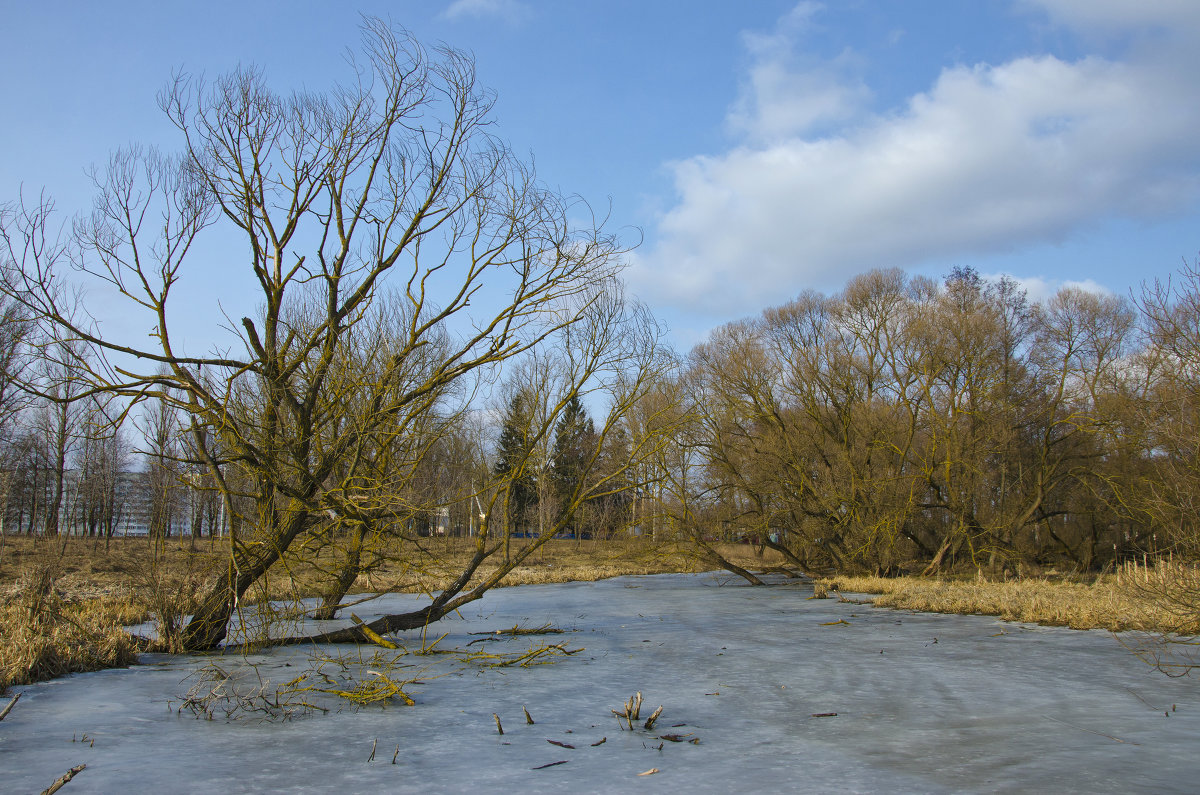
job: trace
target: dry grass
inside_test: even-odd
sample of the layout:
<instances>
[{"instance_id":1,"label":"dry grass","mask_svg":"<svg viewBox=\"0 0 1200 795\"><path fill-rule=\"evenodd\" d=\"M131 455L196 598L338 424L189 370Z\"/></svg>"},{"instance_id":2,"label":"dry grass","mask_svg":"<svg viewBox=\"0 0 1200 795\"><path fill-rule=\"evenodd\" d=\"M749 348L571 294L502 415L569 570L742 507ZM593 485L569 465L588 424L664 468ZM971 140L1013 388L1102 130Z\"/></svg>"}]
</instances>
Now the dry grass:
<instances>
[{"instance_id":1,"label":"dry grass","mask_svg":"<svg viewBox=\"0 0 1200 795\"><path fill-rule=\"evenodd\" d=\"M173 651L172 632L191 609L197 592L225 560L225 548L204 541L193 550L174 541L155 550L144 540L115 539L106 547L102 541L78 539L36 539L7 537L0 551L0 693L11 684L22 684L75 672L129 664L135 657L135 641L120 627L155 619L164 638L159 647ZM1137 630L1156 633L1200 634L1200 569L1168 560L1157 565L1127 564L1114 574L1086 583L1045 577L1016 580L835 577L819 581L815 588L880 595L873 601L878 606L935 612L995 615L1007 620L1066 626L1080 629ZM645 541L555 541L534 553L503 581L507 585L592 581L617 576L703 571L712 568L686 545L652 544ZM434 593L459 574L472 549L466 539L425 539L423 554L401 554L356 581L353 593L396 591ZM251 596L262 601L317 595L322 584L313 560L289 555ZM744 569L759 570L781 564L770 550L761 558L750 545L720 545L719 551ZM475 577L477 582L491 575L499 561L485 564ZM329 560L325 552L315 562Z\"/></svg>"},{"instance_id":2,"label":"dry grass","mask_svg":"<svg viewBox=\"0 0 1200 795\"><path fill-rule=\"evenodd\" d=\"M664 543L654 544L644 541L552 540L534 553L505 577L502 586L593 581L619 576L710 571L713 565L696 556L689 545ZM354 591L369 592L389 588L405 592L436 592L455 579L469 560L473 547L466 539L433 539L427 549L431 554L428 559L387 564L371 574L360 576L355 585ZM719 545L721 552L733 562L751 570L780 564L771 551L758 558L752 546L741 544ZM498 556L482 565L471 581L477 584L493 575L502 562L502 557ZM292 575L292 583L304 583L303 576Z\"/></svg>"},{"instance_id":3,"label":"dry grass","mask_svg":"<svg viewBox=\"0 0 1200 795\"><path fill-rule=\"evenodd\" d=\"M1097 577L1092 583L1036 578L1002 581L993 581L978 577L972 580L931 579L912 577L889 578L837 576L820 581L819 585L843 592L879 594L874 601L875 606L943 613L993 615L1006 620L1088 629L1194 634L1200 633L1200 612L1176 609L1154 594L1178 588L1189 577L1196 583L1197 573L1194 567L1145 566L1128 564L1115 574Z\"/></svg>"},{"instance_id":4,"label":"dry grass","mask_svg":"<svg viewBox=\"0 0 1200 795\"><path fill-rule=\"evenodd\" d=\"M122 631L122 627L154 619L160 630L156 649L175 651L182 618L192 611L198 591L226 561L227 547L204 540L194 548L174 540L155 549L144 539L114 539L107 545L99 539L66 538L48 539L8 536L0 548L0 694L11 684L23 684L81 671L127 665L135 660L136 645L147 646ZM655 545L642 541L555 541L532 555L503 581L503 585L591 581L618 576L701 571L711 568L683 546ZM385 591L436 592L453 580L470 556L471 546L465 539L425 539L426 554L401 556L355 581L354 593ZM292 556L280 563L246 601L306 597L318 594L322 583L311 561ZM741 566L756 568L779 564L773 557L759 558L748 545L729 545L721 551ZM474 578L476 582L493 574L498 563L485 564Z\"/></svg>"},{"instance_id":5,"label":"dry grass","mask_svg":"<svg viewBox=\"0 0 1200 795\"><path fill-rule=\"evenodd\" d=\"M45 567L50 570L55 589L73 600L93 598L129 597L145 588L147 580L156 575L170 580L187 570L218 565L224 558L226 547L202 542L193 553L175 540L155 550L145 539L114 538L107 546L103 540L75 537L43 539L38 537L6 536L0 547L0 593L11 592L22 576L34 568Z\"/></svg>"},{"instance_id":6,"label":"dry grass","mask_svg":"<svg viewBox=\"0 0 1200 795\"><path fill-rule=\"evenodd\" d=\"M25 684L77 672L124 666L136 661L135 639L121 629L122 625L138 620L142 610L127 597L89 598L71 598L56 588L52 561L39 559L27 568L8 591L0 612L0 694L13 684Z\"/></svg>"}]
</instances>

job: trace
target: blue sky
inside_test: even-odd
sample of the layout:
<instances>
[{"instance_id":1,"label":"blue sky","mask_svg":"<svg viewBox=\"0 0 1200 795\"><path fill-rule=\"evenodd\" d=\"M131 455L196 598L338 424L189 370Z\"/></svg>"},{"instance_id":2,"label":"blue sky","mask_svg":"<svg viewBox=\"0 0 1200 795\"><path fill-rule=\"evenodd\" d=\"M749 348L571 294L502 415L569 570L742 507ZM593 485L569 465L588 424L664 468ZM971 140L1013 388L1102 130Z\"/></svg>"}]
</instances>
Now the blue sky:
<instances>
[{"instance_id":1,"label":"blue sky","mask_svg":"<svg viewBox=\"0 0 1200 795\"><path fill-rule=\"evenodd\" d=\"M178 143L153 98L175 68L216 75L242 63L258 64L276 87L321 89L347 74L341 54L357 41L358 12L389 17L427 43L441 41L475 52L481 81L498 92L498 129L518 151L533 153L543 180L611 212L611 226L643 244L631 254L630 287L671 326L676 343L686 349L717 324L787 300L806 288L835 292L853 273L890 265L938 277L957 264L1020 278L1038 296L1070 282L1125 294L1145 280L1166 277L1200 250L1200 20L1200 3L1188 0L850 0L835 3L582 0L474 0L341 3L28 3L3 0L0 36L0 152L0 202L45 190L66 214L87 209L91 189L84 170L134 140L173 150ZM193 294L234 304L230 257L216 257L198 266Z\"/></svg>"}]
</instances>

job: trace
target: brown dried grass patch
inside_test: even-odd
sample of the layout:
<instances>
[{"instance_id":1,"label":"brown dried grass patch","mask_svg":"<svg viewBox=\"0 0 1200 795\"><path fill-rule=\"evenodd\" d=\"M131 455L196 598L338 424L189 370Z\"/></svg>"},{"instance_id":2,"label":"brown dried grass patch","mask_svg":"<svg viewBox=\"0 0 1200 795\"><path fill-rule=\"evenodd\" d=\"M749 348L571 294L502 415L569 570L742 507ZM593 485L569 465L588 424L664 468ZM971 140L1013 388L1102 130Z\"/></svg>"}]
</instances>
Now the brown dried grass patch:
<instances>
[{"instance_id":1,"label":"brown dried grass patch","mask_svg":"<svg viewBox=\"0 0 1200 795\"><path fill-rule=\"evenodd\" d=\"M1085 629L1103 629L1114 631L1175 632L1194 634L1200 631L1200 615L1194 612L1189 616L1171 610L1144 588L1135 584L1134 569L1127 567L1115 574L1096 577L1090 584L1063 579L1034 578L994 581L981 577L970 580L934 579L911 577L892 578L836 576L818 582L831 590L879 595L872 601L875 606L938 613L993 615L1006 620ZM1161 570L1149 577L1169 581L1175 575ZM1146 579L1144 567L1137 579ZM1186 567L1194 578L1195 568Z\"/></svg>"},{"instance_id":2,"label":"brown dried grass patch","mask_svg":"<svg viewBox=\"0 0 1200 795\"><path fill-rule=\"evenodd\" d=\"M126 539L36 538L7 536L0 550L0 692L10 684L23 684L72 673L134 663L137 641L120 628L154 619L162 637L153 647L171 652L184 616L191 612L197 592L227 561L227 542L203 540L196 546L174 539L155 548L145 539ZM637 541L553 540L528 558L502 581L502 586L599 580L619 576L703 571L712 568L683 545ZM424 539L427 554L418 558L399 554L376 570L359 577L353 592L402 591L432 593L454 580L474 549L470 539ZM322 582L311 560L284 560L243 601L286 600L317 595ZM720 545L722 554L748 569L779 565L769 550L761 558L749 544ZM477 574L476 582L493 574L497 564L485 564Z\"/></svg>"},{"instance_id":3,"label":"brown dried grass patch","mask_svg":"<svg viewBox=\"0 0 1200 795\"><path fill-rule=\"evenodd\" d=\"M74 673L126 666L136 662L136 640L121 628L139 616L141 608L125 600L112 598L69 602L54 594L41 598L33 611L28 593L0 607L0 666L0 693L12 685L26 684Z\"/></svg>"}]
</instances>

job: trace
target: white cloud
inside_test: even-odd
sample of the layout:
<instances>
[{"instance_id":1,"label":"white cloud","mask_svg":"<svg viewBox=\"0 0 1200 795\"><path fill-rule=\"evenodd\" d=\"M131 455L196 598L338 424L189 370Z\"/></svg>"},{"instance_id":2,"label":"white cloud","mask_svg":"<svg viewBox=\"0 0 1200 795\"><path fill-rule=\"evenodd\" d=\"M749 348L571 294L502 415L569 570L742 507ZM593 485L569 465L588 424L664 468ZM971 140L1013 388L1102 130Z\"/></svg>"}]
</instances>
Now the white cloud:
<instances>
[{"instance_id":1,"label":"white cloud","mask_svg":"<svg viewBox=\"0 0 1200 795\"><path fill-rule=\"evenodd\" d=\"M749 312L784 299L804 288L838 289L851 274L875 267L910 265L924 260L1002 252L1039 242L1062 240L1083 224L1110 216L1149 217L1181 206L1200 193L1200 85L1193 79L1199 62L1190 45L1200 20L1190 4L1162 2L1141 19L1159 26L1171 11L1180 27L1151 51L1116 60L1093 56L1070 62L1051 56L1016 58L1003 64L946 67L931 87L891 113L863 116L857 99L865 89L837 63L795 66L781 52L790 32L753 41L749 92L736 103L730 117L739 119L744 143L720 155L694 157L672 165L678 201L660 220L657 246L636 262L630 277L639 293L652 300L718 311ZM1092 18L1132 23L1123 9L1136 4L1042 0L1063 21L1093 9ZM810 133L815 123L856 116L855 122L825 136ZM807 24L814 10L804 3L801 16Z\"/></svg>"},{"instance_id":2,"label":"white cloud","mask_svg":"<svg viewBox=\"0 0 1200 795\"><path fill-rule=\"evenodd\" d=\"M850 120L858 114L870 97L870 90L853 74L859 65L853 54L848 52L825 63L803 56L803 41L813 30L812 19L821 8L816 3L802 2L780 21L776 31L770 34L743 34L742 39L754 62L742 84L739 96L728 114L727 123L731 131L752 141L769 143L820 130L823 125Z\"/></svg>"},{"instance_id":3,"label":"white cloud","mask_svg":"<svg viewBox=\"0 0 1200 795\"><path fill-rule=\"evenodd\" d=\"M530 13L530 8L518 0L454 0L442 13L443 17L450 20L456 20L466 18L498 18L510 23L517 23L523 21Z\"/></svg>"},{"instance_id":4,"label":"white cloud","mask_svg":"<svg viewBox=\"0 0 1200 795\"><path fill-rule=\"evenodd\" d=\"M1028 300L1032 303L1039 304L1048 301L1061 289L1072 288L1102 296L1108 296L1113 294L1112 290L1091 279L1079 280L1058 280L1038 276L1032 277L1019 277L1008 274L984 274L984 278L990 281L998 280L1002 276L1007 276L1017 283L1021 289L1025 290Z\"/></svg>"},{"instance_id":5,"label":"white cloud","mask_svg":"<svg viewBox=\"0 0 1200 795\"><path fill-rule=\"evenodd\" d=\"M1081 28L1093 31L1126 33L1165 27L1176 29L1187 26L1195 30L1200 23L1200 4L1192 0L1024 0L1025 5L1044 11L1056 22L1075 28Z\"/></svg>"}]
</instances>

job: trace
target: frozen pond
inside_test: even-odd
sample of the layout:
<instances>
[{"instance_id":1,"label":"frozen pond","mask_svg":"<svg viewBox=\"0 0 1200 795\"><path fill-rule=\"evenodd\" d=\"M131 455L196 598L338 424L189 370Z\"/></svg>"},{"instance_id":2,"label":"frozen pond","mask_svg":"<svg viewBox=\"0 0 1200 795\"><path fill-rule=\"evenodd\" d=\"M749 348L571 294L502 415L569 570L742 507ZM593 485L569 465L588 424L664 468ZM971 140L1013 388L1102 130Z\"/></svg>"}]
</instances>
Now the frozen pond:
<instances>
[{"instance_id":1,"label":"frozen pond","mask_svg":"<svg viewBox=\"0 0 1200 795\"><path fill-rule=\"evenodd\" d=\"M1195 792L1200 780L1200 690L1191 678L1169 679L1132 656L1110 634L1012 624L985 617L918 614L808 597L812 589L798 584L751 588L720 574L628 577L600 582L499 589L435 629L449 634L436 648L468 648L479 632L549 623L570 632L475 643L469 649L513 653L550 643L586 650L544 666L493 668L444 655L406 656L394 675L423 680L406 688L417 704L355 709L333 696L319 696L333 711L271 722L258 712L200 720L179 706L198 669L215 662L223 670L276 686L310 669L322 650L288 647L250 656L155 657L134 668L86 674L23 688L21 702L0 725L0 790L37 793L74 765L88 764L63 793L143 791L178 792L454 792L472 789L533 792L678 791L962 792L966 791ZM611 712L639 689L645 696L642 718L661 703L664 712L653 732L621 730ZM409 597L395 596L354 608L364 620L401 607ZM422 645L416 632L396 638L411 650ZM498 734L492 713L500 716L506 734ZM523 705L537 723L525 723ZM382 650L365 647L366 659Z\"/></svg>"}]
</instances>

